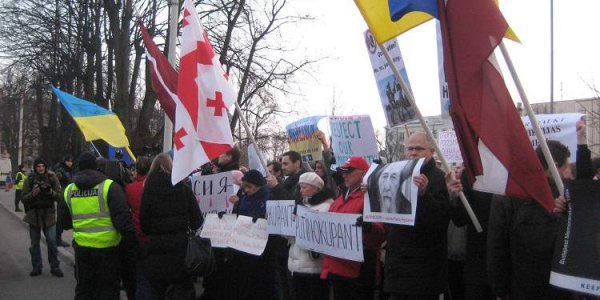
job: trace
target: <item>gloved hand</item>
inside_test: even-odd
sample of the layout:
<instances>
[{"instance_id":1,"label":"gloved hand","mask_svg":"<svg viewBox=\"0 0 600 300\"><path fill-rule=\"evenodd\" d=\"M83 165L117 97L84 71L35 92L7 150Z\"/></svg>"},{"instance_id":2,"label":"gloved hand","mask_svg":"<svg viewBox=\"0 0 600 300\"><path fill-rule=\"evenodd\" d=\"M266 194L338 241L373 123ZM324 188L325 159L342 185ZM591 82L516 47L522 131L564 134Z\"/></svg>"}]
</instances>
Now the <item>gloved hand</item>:
<instances>
[{"instance_id":1,"label":"gloved hand","mask_svg":"<svg viewBox=\"0 0 600 300\"><path fill-rule=\"evenodd\" d=\"M367 222L366 223L363 219L363 216L361 216L357 218L356 225L357 227L361 227L364 229L362 230L367 232L371 230L371 223Z\"/></svg>"}]
</instances>

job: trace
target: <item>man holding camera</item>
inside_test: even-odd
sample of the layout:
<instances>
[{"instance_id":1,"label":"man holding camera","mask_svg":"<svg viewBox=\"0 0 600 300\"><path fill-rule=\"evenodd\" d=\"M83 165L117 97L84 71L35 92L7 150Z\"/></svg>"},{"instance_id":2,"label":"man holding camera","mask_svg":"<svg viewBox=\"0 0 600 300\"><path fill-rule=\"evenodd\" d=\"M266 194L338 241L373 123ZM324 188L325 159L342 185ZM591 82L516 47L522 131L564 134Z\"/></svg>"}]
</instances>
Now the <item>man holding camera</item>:
<instances>
[{"instance_id":1,"label":"man holding camera","mask_svg":"<svg viewBox=\"0 0 600 300\"><path fill-rule=\"evenodd\" d=\"M23 220L29 224L29 233L31 241L30 251L33 269L30 273L31 277L40 275L42 271L42 260L40 246L41 232L43 232L47 242L48 254L48 258L51 268L51 275L58 277L64 276L59 266L58 254L56 236L56 211L54 202L61 201L61 187L58 179L54 173L48 170L46 162L42 158L37 158L34 162L34 172L28 176L24 184L22 201L24 205L26 214Z\"/></svg>"}]
</instances>

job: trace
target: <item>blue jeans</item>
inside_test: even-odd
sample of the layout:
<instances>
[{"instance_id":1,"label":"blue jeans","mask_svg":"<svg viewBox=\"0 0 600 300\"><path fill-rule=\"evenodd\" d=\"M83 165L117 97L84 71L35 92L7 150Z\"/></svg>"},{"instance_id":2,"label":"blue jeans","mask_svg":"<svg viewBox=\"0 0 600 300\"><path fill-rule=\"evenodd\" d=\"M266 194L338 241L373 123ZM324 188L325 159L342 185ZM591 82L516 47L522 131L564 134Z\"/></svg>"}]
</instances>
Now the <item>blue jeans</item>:
<instances>
[{"instance_id":1,"label":"blue jeans","mask_svg":"<svg viewBox=\"0 0 600 300\"><path fill-rule=\"evenodd\" d=\"M40 245L41 234L42 230L46 239L48 253L48 260L52 269L59 269L59 261L57 257L58 254L56 238L56 230L55 225L43 228L37 226L29 225L29 232L31 243L29 250L31 255L32 264L33 270L42 270L42 261Z\"/></svg>"}]
</instances>

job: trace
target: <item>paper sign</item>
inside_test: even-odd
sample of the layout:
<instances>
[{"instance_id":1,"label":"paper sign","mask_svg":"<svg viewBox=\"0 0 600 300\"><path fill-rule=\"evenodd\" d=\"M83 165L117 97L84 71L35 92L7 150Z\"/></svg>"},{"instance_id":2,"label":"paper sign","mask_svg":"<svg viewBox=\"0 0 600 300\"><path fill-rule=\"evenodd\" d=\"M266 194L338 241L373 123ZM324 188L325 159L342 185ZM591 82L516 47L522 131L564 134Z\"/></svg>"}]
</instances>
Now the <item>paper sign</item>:
<instances>
[{"instance_id":1,"label":"paper sign","mask_svg":"<svg viewBox=\"0 0 600 300\"><path fill-rule=\"evenodd\" d=\"M542 114L536 115L536 118L545 138L558 141L567 146L571 153L570 162L575 162L576 160L577 141L576 126L576 122L583 119L584 114L576 113L566 113L564 114ZM535 134L535 132L528 117L522 117L522 120L526 129L530 140L534 149L540 144Z\"/></svg>"},{"instance_id":2,"label":"paper sign","mask_svg":"<svg viewBox=\"0 0 600 300\"><path fill-rule=\"evenodd\" d=\"M194 174L192 177L191 183L193 191L200 208L201 212L205 215L224 211L228 213L232 213L233 205L228 200L230 196L235 195L233 183L232 172L225 172L211 175L204 175Z\"/></svg>"},{"instance_id":3,"label":"paper sign","mask_svg":"<svg viewBox=\"0 0 600 300\"><path fill-rule=\"evenodd\" d=\"M441 152L448 162L449 163L454 163L458 164L463 162L462 154L461 154L457 139L456 134L454 130L447 130L445 131L440 131L438 134L438 143Z\"/></svg>"},{"instance_id":4,"label":"paper sign","mask_svg":"<svg viewBox=\"0 0 600 300\"><path fill-rule=\"evenodd\" d=\"M295 206L295 200L269 200L266 205L268 228L268 233L271 234L289 236L294 236L296 232L296 228L295 217L293 213Z\"/></svg>"},{"instance_id":5,"label":"paper sign","mask_svg":"<svg viewBox=\"0 0 600 300\"><path fill-rule=\"evenodd\" d=\"M212 213L206 215L202 229L200 233L200 237L205 238L209 238L211 241L211 246L218 248L224 248L229 247L229 242L236 220L237 216L233 214L225 214L220 220L217 214Z\"/></svg>"},{"instance_id":6,"label":"paper sign","mask_svg":"<svg viewBox=\"0 0 600 300\"><path fill-rule=\"evenodd\" d=\"M351 214L320 212L298 205L297 212L296 244L305 249L349 260L362 262L364 261L362 235L362 228L356 226L356 222L360 215L356 214Z\"/></svg>"},{"instance_id":7,"label":"paper sign","mask_svg":"<svg viewBox=\"0 0 600 300\"><path fill-rule=\"evenodd\" d=\"M308 162L322 159L322 145L316 135L319 128L319 123L327 117L325 116L310 116L312 117L307 117L287 125L286 128L290 150L296 151L301 154L302 160Z\"/></svg>"},{"instance_id":8,"label":"paper sign","mask_svg":"<svg viewBox=\"0 0 600 300\"><path fill-rule=\"evenodd\" d=\"M364 176L363 182L368 183L368 193L365 194L365 200L363 214L364 221L408 225L412 226L414 225L417 208L418 190L417 186L413 183L413 177L419 175L424 159L417 160L409 160L380 165L372 165L367 176Z\"/></svg>"},{"instance_id":9,"label":"paper sign","mask_svg":"<svg viewBox=\"0 0 600 300\"><path fill-rule=\"evenodd\" d=\"M379 157L375 135L370 116L366 115L359 115L357 116L332 116L329 118L332 143L331 143L336 161L342 163L346 161L352 156L361 156L370 162Z\"/></svg>"},{"instance_id":10,"label":"paper sign","mask_svg":"<svg viewBox=\"0 0 600 300\"><path fill-rule=\"evenodd\" d=\"M379 94L389 128L396 126L412 121L416 119L416 114L407 97L402 90L390 66L378 45L369 30L364 33L365 41L369 55ZM395 38L382 45L387 49L401 76L410 89L407 72L405 68L402 56L396 39Z\"/></svg>"},{"instance_id":11,"label":"paper sign","mask_svg":"<svg viewBox=\"0 0 600 300\"><path fill-rule=\"evenodd\" d=\"M260 256L264 251L268 239L267 224L267 220L260 218L254 224L251 217L239 215L237 219L231 235L229 246L234 249L254 255Z\"/></svg>"}]
</instances>

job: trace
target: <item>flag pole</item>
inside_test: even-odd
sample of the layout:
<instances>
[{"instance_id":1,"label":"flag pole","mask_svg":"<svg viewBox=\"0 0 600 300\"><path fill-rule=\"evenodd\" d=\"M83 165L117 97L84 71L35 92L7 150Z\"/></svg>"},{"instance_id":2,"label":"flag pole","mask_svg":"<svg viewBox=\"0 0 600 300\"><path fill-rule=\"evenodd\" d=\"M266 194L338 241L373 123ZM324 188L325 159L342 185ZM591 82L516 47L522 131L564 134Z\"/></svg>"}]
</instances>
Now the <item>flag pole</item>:
<instances>
[{"instance_id":1,"label":"flag pole","mask_svg":"<svg viewBox=\"0 0 600 300\"><path fill-rule=\"evenodd\" d=\"M90 141L90 143L93 148L98 155L99 157L103 157L102 155L97 148L93 142L94 141Z\"/></svg>"},{"instance_id":2,"label":"flag pole","mask_svg":"<svg viewBox=\"0 0 600 300\"><path fill-rule=\"evenodd\" d=\"M251 141L255 150L258 155L261 164L264 169L264 170L268 172L268 168L263 156L258 148L258 146L252 133L244 117L243 116L241 109L237 101L234 101L235 106L237 113L238 111L239 119L243 125L247 134Z\"/></svg>"},{"instance_id":3,"label":"flag pole","mask_svg":"<svg viewBox=\"0 0 600 300\"><path fill-rule=\"evenodd\" d=\"M394 74L396 79L400 85L404 94L408 99L416 114L422 126L433 145L434 148L440 159L445 170L450 173L450 176L454 179L456 179L455 175L442 152L441 152L438 144L431 130L427 124L415 101L414 96L405 82L387 50L383 44L378 43L378 44ZM466 211L477 231L478 232L482 232L483 230L479 222L465 196L461 190L459 197Z\"/></svg>"},{"instance_id":4,"label":"flag pole","mask_svg":"<svg viewBox=\"0 0 600 300\"><path fill-rule=\"evenodd\" d=\"M171 66L175 67L176 59L176 49L177 33L179 6L179 0L169 0L169 21L168 60ZM169 119L163 110L164 125L163 140L163 152L167 152L172 149L173 127L173 123Z\"/></svg>"},{"instance_id":5,"label":"flag pole","mask_svg":"<svg viewBox=\"0 0 600 300\"><path fill-rule=\"evenodd\" d=\"M561 196L564 196L564 185L557 168L556 164L555 164L549 149L545 138L538 123L535 115L527 97L512 61L503 41L499 45L504 58L520 96L525 109L536 135L545 158L548 163L547 164L552 176Z\"/></svg>"}]
</instances>

